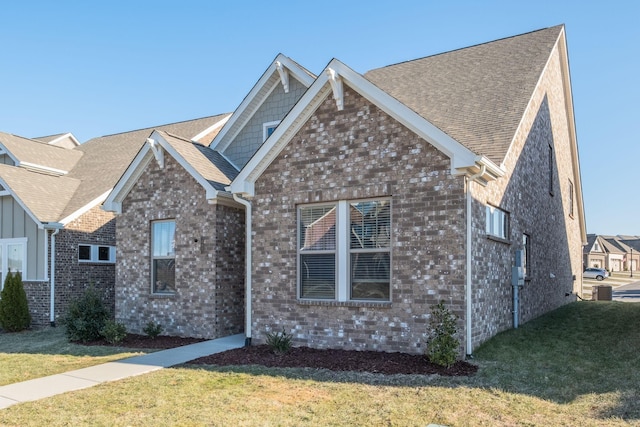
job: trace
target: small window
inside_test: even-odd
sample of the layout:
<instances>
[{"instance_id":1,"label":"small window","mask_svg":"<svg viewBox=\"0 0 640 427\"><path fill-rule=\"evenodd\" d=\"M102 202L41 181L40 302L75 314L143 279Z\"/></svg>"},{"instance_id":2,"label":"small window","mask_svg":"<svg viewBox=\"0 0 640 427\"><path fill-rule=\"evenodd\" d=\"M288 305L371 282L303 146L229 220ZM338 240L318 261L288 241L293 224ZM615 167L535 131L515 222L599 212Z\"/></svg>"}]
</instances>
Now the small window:
<instances>
[{"instance_id":1,"label":"small window","mask_svg":"<svg viewBox=\"0 0 640 427\"><path fill-rule=\"evenodd\" d=\"M573 183L570 179L569 182L569 202L568 200L569 206L569 213L570 217L574 217L574 187Z\"/></svg>"},{"instance_id":2,"label":"small window","mask_svg":"<svg viewBox=\"0 0 640 427\"><path fill-rule=\"evenodd\" d=\"M507 240L508 238L508 214L504 211L494 206L486 205L486 232L488 236L496 237L500 239Z\"/></svg>"},{"instance_id":3,"label":"small window","mask_svg":"<svg viewBox=\"0 0 640 427\"><path fill-rule=\"evenodd\" d=\"M279 125L280 121L274 121L272 122L268 122L263 124L263 141L264 141L274 132L278 125Z\"/></svg>"},{"instance_id":4,"label":"small window","mask_svg":"<svg viewBox=\"0 0 640 427\"><path fill-rule=\"evenodd\" d=\"M0 239L0 290L3 290L4 282L9 271L16 273L20 272L24 280L27 276L26 270L27 248L27 238L12 238L8 239Z\"/></svg>"},{"instance_id":5,"label":"small window","mask_svg":"<svg viewBox=\"0 0 640 427\"><path fill-rule=\"evenodd\" d=\"M160 294L174 293L176 288L175 285L175 221L171 220L165 221L157 221L152 223L152 233L151 238L152 252L151 256L152 272L151 276L152 284L152 292Z\"/></svg>"},{"instance_id":6,"label":"small window","mask_svg":"<svg viewBox=\"0 0 640 427\"><path fill-rule=\"evenodd\" d=\"M530 270L531 265L530 261L531 251L530 244L531 246L531 239L529 235L523 233L523 267L525 280L526 279L530 278L531 271Z\"/></svg>"},{"instance_id":7,"label":"small window","mask_svg":"<svg viewBox=\"0 0 640 427\"><path fill-rule=\"evenodd\" d=\"M79 245L79 260L82 261L90 261L91 259L91 245Z\"/></svg>"},{"instance_id":8,"label":"small window","mask_svg":"<svg viewBox=\"0 0 640 427\"><path fill-rule=\"evenodd\" d=\"M115 258L116 250L115 246L94 245L86 244L80 244L78 247L78 260L82 263L115 263Z\"/></svg>"},{"instance_id":9,"label":"small window","mask_svg":"<svg viewBox=\"0 0 640 427\"><path fill-rule=\"evenodd\" d=\"M551 145L549 145L548 150L548 172L549 174L548 178L549 184L549 192L553 197L554 191L554 158L553 149Z\"/></svg>"}]
</instances>

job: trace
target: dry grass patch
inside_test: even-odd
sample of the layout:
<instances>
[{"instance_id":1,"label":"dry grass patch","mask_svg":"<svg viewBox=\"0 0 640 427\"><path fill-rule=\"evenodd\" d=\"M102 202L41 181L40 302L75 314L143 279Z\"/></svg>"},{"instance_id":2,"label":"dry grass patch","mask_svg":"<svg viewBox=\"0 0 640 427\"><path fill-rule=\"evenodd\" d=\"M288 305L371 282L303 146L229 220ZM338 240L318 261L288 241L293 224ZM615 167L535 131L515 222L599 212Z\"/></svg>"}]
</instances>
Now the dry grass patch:
<instances>
[{"instance_id":1,"label":"dry grass patch","mask_svg":"<svg viewBox=\"0 0 640 427\"><path fill-rule=\"evenodd\" d=\"M65 337L63 328L47 328L43 329L16 333L8 333L0 332L0 386L64 372L82 368L142 354L142 352L128 349L113 347L90 347L69 343Z\"/></svg>"}]
</instances>

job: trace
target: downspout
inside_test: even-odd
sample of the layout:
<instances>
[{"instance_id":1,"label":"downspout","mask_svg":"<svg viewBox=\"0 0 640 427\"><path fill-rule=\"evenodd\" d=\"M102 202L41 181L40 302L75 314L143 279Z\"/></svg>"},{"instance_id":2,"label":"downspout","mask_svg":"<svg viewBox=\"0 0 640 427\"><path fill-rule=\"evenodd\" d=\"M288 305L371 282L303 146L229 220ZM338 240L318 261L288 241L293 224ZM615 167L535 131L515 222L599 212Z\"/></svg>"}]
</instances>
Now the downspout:
<instances>
[{"instance_id":1,"label":"downspout","mask_svg":"<svg viewBox=\"0 0 640 427\"><path fill-rule=\"evenodd\" d=\"M59 232L62 227L62 224L56 223L50 223L45 225L45 230L53 230L50 241L51 245L51 250L49 254L50 258L50 278L49 276L50 284L50 326L55 327L55 259L55 237Z\"/></svg>"},{"instance_id":2,"label":"downspout","mask_svg":"<svg viewBox=\"0 0 640 427\"><path fill-rule=\"evenodd\" d=\"M238 194L234 193L233 197L235 201L245 206L245 307L245 346L250 346L251 344L252 303L252 286L251 277L252 255L251 251L252 241L251 203L249 201L238 196Z\"/></svg>"},{"instance_id":3,"label":"downspout","mask_svg":"<svg viewBox=\"0 0 640 427\"><path fill-rule=\"evenodd\" d=\"M465 178L466 218L466 277L465 288L466 310L466 346L465 344L467 358L472 358L472 297L472 247L472 201L471 197L470 184L486 172L486 166L482 165L479 172Z\"/></svg>"}]
</instances>

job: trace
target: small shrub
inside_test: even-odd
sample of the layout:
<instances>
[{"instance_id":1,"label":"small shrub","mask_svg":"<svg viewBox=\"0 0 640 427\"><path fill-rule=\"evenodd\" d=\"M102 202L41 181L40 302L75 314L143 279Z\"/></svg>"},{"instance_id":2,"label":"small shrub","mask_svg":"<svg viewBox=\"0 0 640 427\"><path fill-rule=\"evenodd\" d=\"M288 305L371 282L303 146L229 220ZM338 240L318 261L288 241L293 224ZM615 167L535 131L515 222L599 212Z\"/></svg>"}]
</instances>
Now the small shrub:
<instances>
[{"instance_id":1,"label":"small shrub","mask_svg":"<svg viewBox=\"0 0 640 427\"><path fill-rule=\"evenodd\" d=\"M152 322L154 321L149 321L146 325L142 331L152 339L154 339L159 336L162 332L163 331L163 327L158 323Z\"/></svg>"},{"instance_id":2,"label":"small shrub","mask_svg":"<svg viewBox=\"0 0 640 427\"><path fill-rule=\"evenodd\" d=\"M0 294L0 327L8 332L18 332L27 329L30 325L31 321L26 294L24 289L20 272L13 273L9 271L6 278L2 292Z\"/></svg>"},{"instance_id":3,"label":"small shrub","mask_svg":"<svg viewBox=\"0 0 640 427\"><path fill-rule=\"evenodd\" d=\"M114 345L119 343L126 337L127 333L125 325L110 319L106 321L105 325L100 332L106 341Z\"/></svg>"},{"instance_id":4,"label":"small shrub","mask_svg":"<svg viewBox=\"0 0 640 427\"><path fill-rule=\"evenodd\" d=\"M70 341L78 341L85 342L98 340L102 337L101 332L105 326L110 314L96 290L92 287L86 289L83 295L77 299L71 302L65 319L66 327L66 335Z\"/></svg>"},{"instance_id":5,"label":"small shrub","mask_svg":"<svg viewBox=\"0 0 640 427\"><path fill-rule=\"evenodd\" d=\"M450 312L444 305L442 301L432 308L431 316L429 324L430 328L427 344L426 355L429 361L438 365L448 368L452 366L456 361L458 356L459 343L456 337L457 333L457 323L458 317Z\"/></svg>"},{"instance_id":6,"label":"small shrub","mask_svg":"<svg viewBox=\"0 0 640 427\"><path fill-rule=\"evenodd\" d=\"M279 354L283 354L289 351L291 347L291 343L292 339L291 335L286 333L284 329L281 333L277 332L267 333L266 336L266 341L267 345L271 348L274 353Z\"/></svg>"}]
</instances>

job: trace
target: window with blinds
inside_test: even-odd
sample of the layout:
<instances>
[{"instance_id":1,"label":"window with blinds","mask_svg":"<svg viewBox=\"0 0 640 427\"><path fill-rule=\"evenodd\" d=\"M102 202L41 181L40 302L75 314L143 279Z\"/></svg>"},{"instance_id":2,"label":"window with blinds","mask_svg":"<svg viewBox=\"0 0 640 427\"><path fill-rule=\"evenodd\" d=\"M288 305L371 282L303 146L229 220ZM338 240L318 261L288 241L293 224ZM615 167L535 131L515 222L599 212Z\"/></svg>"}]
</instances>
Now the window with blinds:
<instances>
[{"instance_id":1,"label":"window with blinds","mask_svg":"<svg viewBox=\"0 0 640 427\"><path fill-rule=\"evenodd\" d=\"M298 208L298 234L299 240L298 251L299 297L303 299L359 300L371 300L390 301L390 248L391 236L390 199L362 201L341 201L333 204L304 206Z\"/></svg>"}]
</instances>

